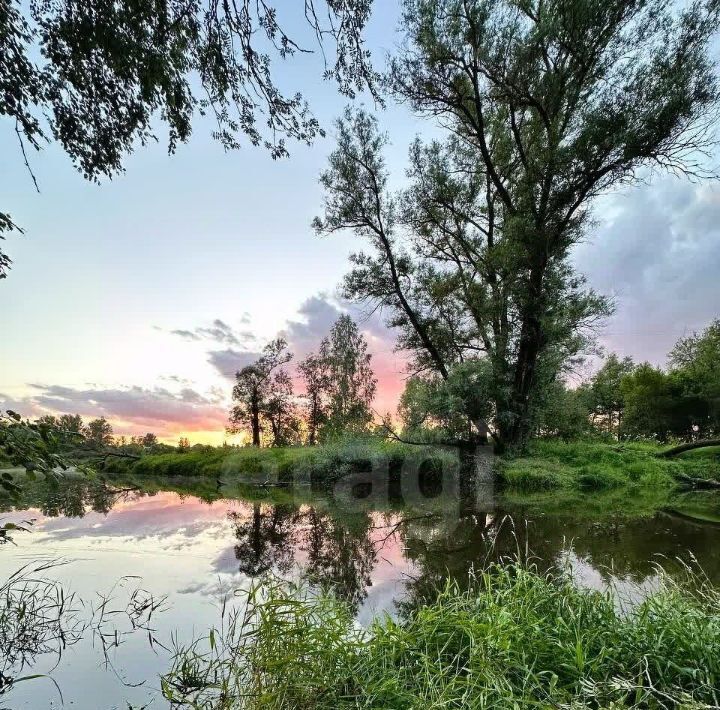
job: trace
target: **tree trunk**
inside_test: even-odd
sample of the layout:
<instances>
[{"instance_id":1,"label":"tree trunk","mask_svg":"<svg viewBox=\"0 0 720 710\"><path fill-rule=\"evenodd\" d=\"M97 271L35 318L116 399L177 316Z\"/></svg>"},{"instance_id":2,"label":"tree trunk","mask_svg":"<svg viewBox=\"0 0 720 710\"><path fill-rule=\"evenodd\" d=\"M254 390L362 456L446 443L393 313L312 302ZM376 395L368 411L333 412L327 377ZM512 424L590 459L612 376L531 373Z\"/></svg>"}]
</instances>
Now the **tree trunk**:
<instances>
[{"instance_id":1,"label":"tree trunk","mask_svg":"<svg viewBox=\"0 0 720 710\"><path fill-rule=\"evenodd\" d=\"M309 428L308 433L308 444L312 446L316 445L318 424L320 417L320 412L319 397L317 393L313 392L311 396L311 401L310 414L308 418L308 424Z\"/></svg>"},{"instance_id":2,"label":"tree trunk","mask_svg":"<svg viewBox=\"0 0 720 710\"><path fill-rule=\"evenodd\" d=\"M485 419L479 417L474 419L473 418L473 423L478 433L479 443L485 445L483 444L487 444L490 436L490 430L488 425Z\"/></svg>"},{"instance_id":3,"label":"tree trunk","mask_svg":"<svg viewBox=\"0 0 720 710\"><path fill-rule=\"evenodd\" d=\"M531 398L536 379L536 369L539 355L545 342L541 321L544 309L543 302L543 284L546 267L545 257L542 258L532 267L529 280L527 301L521 311L522 322L511 399L511 412L513 419L508 428L507 439L504 444L510 447L523 447L527 442L531 432L530 410Z\"/></svg>"},{"instance_id":4,"label":"tree trunk","mask_svg":"<svg viewBox=\"0 0 720 710\"><path fill-rule=\"evenodd\" d=\"M460 447L460 468L458 481L459 487L458 491L460 500L459 514L461 518L475 514L477 474L474 447L467 446L465 447Z\"/></svg>"},{"instance_id":5,"label":"tree trunk","mask_svg":"<svg viewBox=\"0 0 720 710\"><path fill-rule=\"evenodd\" d=\"M530 418L530 399L535 380L535 371L542 340L539 319L531 316L522 328L511 398L511 414L513 418L511 423L507 428L505 445L512 447L523 446L529 438L531 425Z\"/></svg>"},{"instance_id":6,"label":"tree trunk","mask_svg":"<svg viewBox=\"0 0 720 710\"><path fill-rule=\"evenodd\" d=\"M658 454L659 457L665 458L669 458L687 451L700 448L715 446L720 446L720 439L711 439L709 440L703 440L682 444L667 450Z\"/></svg>"},{"instance_id":7,"label":"tree trunk","mask_svg":"<svg viewBox=\"0 0 720 710\"><path fill-rule=\"evenodd\" d=\"M252 445L256 447L260 447L260 431L259 408L256 402L253 402L251 406L251 418L252 440Z\"/></svg>"},{"instance_id":8,"label":"tree trunk","mask_svg":"<svg viewBox=\"0 0 720 710\"><path fill-rule=\"evenodd\" d=\"M720 489L720 482L712 479L701 479L682 474L681 474L676 477L684 485L694 489L707 490L715 490Z\"/></svg>"}]
</instances>

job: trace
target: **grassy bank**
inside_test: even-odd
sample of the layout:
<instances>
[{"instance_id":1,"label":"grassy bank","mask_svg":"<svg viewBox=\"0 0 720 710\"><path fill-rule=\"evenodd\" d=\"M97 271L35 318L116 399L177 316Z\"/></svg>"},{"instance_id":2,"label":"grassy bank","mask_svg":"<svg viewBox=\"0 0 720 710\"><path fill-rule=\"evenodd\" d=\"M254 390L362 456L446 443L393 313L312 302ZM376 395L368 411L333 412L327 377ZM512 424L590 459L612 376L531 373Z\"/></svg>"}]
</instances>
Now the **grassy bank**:
<instances>
[{"instance_id":1,"label":"grassy bank","mask_svg":"<svg viewBox=\"0 0 720 710\"><path fill-rule=\"evenodd\" d=\"M452 455L437 448L411 446L378 439L347 439L320 446L308 447L219 449L211 451L146 455L136 461L111 458L105 470L112 473L127 473L151 476L209 476L217 478L240 477L259 482L270 480L284 481L332 483L350 474L386 470L392 478L400 476L404 465L412 466L417 462L424 471L441 471L443 465L451 464Z\"/></svg>"},{"instance_id":2,"label":"grassy bank","mask_svg":"<svg viewBox=\"0 0 720 710\"><path fill-rule=\"evenodd\" d=\"M110 459L106 471L118 473L128 473L146 476L206 476L226 480L236 477L252 482L279 481L313 482L330 484L350 474L386 470L392 479L419 469L424 472L441 472L444 466L457 465L457 456L451 451L428 447L418 447L377 439L348 439L321 446L255 449L251 448L147 455L136 461L125 459ZM628 486L655 491L672 490L681 476L703 479L720 479L720 453L717 449L692 451L670 460L657 458L662 446L645 443L604 443L588 441L567 442L538 440L531 444L527 453L519 457L499 457L495 463L495 473L500 484L510 492L537 493L556 491L579 492L610 491Z\"/></svg>"},{"instance_id":3,"label":"grassy bank","mask_svg":"<svg viewBox=\"0 0 720 710\"><path fill-rule=\"evenodd\" d=\"M502 458L497 467L499 478L508 488L526 492L536 492L556 490L607 491L629 485L657 490L674 488L680 475L701 479L720 479L720 452L716 449L692 451L672 459L658 458L657 454L665 448L652 443L604 443L583 441L571 442L537 440L531 444L527 453L521 457Z\"/></svg>"},{"instance_id":4,"label":"grassy bank","mask_svg":"<svg viewBox=\"0 0 720 710\"><path fill-rule=\"evenodd\" d=\"M541 575L532 566L494 565L474 576L468 591L449 584L433 603L407 611L402 622L383 617L364 630L355 625L348 609L334 599L303 596L275 581L249 591L247 611L205 639L178 651L172 669L163 679L164 696L184 707L332 709L341 708L452 708L601 707L605 708L716 707L720 696L720 593L695 575L679 583L660 573L660 588L632 611L621 612L613 595L578 588L563 570Z\"/></svg>"}]
</instances>

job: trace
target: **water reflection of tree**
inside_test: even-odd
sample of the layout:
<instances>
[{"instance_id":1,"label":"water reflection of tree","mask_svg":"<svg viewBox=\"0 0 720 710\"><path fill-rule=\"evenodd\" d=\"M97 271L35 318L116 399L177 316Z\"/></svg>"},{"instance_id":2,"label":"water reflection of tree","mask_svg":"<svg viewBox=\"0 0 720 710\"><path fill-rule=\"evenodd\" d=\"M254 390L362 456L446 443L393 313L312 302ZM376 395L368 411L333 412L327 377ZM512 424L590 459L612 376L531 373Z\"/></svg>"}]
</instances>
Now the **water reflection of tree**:
<instances>
[{"instance_id":1,"label":"water reflection of tree","mask_svg":"<svg viewBox=\"0 0 720 710\"><path fill-rule=\"evenodd\" d=\"M469 581L468 570L513 557L529 557L542 573L559 564L568 550L595 570L602 582L609 585L619 580L640 585L656 577L658 562L672 575L683 569L675 562L678 558L689 560L691 551L711 580L720 581L720 559L716 554L718 530L671 517L660 512L644 518L628 518L619 514L599 519L581 513L549 516L516 508L512 510L495 509L493 515L418 522L400 530L407 557L413 562L416 572L406 585L407 601L401 606L406 610L431 598L451 579L463 586Z\"/></svg>"},{"instance_id":2,"label":"water reflection of tree","mask_svg":"<svg viewBox=\"0 0 720 710\"><path fill-rule=\"evenodd\" d=\"M241 573L254 577L269 571L284 574L290 570L300 551L306 554L302 572L304 579L315 586L329 589L356 609L367 596L367 588L372 582L371 575L378 557L370 535L371 520L368 514L354 514L350 525L347 516L343 521L337 515L310 508L301 509L291 505L272 505L255 502L249 513L233 512L229 514L237 541L234 549Z\"/></svg>"},{"instance_id":3,"label":"water reflection of tree","mask_svg":"<svg viewBox=\"0 0 720 710\"><path fill-rule=\"evenodd\" d=\"M295 505L264 505L256 501L252 506L252 512L249 516L236 512L228 513L234 527L234 534L237 539L234 550L236 558L239 562L239 571L249 576L254 577L272 569L278 572L287 572L292 566L294 557L293 544L299 510Z\"/></svg>"},{"instance_id":4,"label":"water reflection of tree","mask_svg":"<svg viewBox=\"0 0 720 710\"><path fill-rule=\"evenodd\" d=\"M432 599L449 580L454 580L461 587L465 587L469 580L468 572L473 567L482 567L493 557L498 533L503 518L494 513L478 512L457 518L451 516L417 521L399 530L400 542L405 548L405 555L413 564L415 571L406 582L406 598L399 604L401 612Z\"/></svg>"},{"instance_id":5,"label":"water reflection of tree","mask_svg":"<svg viewBox=\"0 0 720 710\"><path fill-rule=\"evenodd\" d=\"M600 503L596 494L593 509L576 502L572 507L556 505L548 514L546 503L539 507L531 501L503 501L489 515L468 505L452 506L435 500L430 510L442 513L441 517L425 517L403 507L400 501L389 519L388 530L401 521L391 538L377 545L384 532L372 531L378 517L356 501L344 504L318 495L308 501L314 507L265 503L246 503L243 515L232 516L240 571L253 577L271 570L285 574L302 555L302 576L312 584L333 588L336 594L356 608L366 599L377 560L395 544L404 547L403 555L412 563L414 579L406 585L411 598L424 599L451 577L465 584L468 568L529 551L542 571L558 562L564 549L572 548L576 556L596 571L600 580L609 583L618 578L640 585L655 576L655 563L664 560L673 573L672 559L694 553L712 581L720 581L720 557L716 553L720 532L716 528L658 512L639 517L610 512L616 508L612 501ZM0 510L40 509L46 516L82 517L89 509L105 515L120 501L167 489L170 484L143 483L145 490L134 490L134 481L101 482L79 478L66 478L60 481L39 480L22 488L22 500L4 504L0 501ZM172 484L173 491L187 495L202 495L203 486L193 480ZM451 507L460 512L453 517L447 514ZM695 498L683 505L694 504Z\"/></svg>"},{"instance_id":6,"label":"water reflection of tree","mask_svg":"<svg viewBox=\"0 0 720 710\"><path fill-rule=\"evenodd\" d=\"M39 509L45 517L61 517L82 518L88 510L104 514L108 513L119 500L127 498L130 492L124 489L120 490L104 481L90 480L78 477L66 477L58 479L42 479L22 487L20 497L4 505L0 504L0 511L10 510Z\"/></svg>"},{"instance_id":7,"label":"water reflection of tree","mask_svg":"<svg viewBox=\"0 0 720 710\"><path fill-rule=\"evenodd\" d=\"M538 557L556 561L564 548L571 547L576 556L590 564L607 585L619 578L640 585L656 575L656 564L661 563L672 575L677 568L676 559L690 560L690 551L711 579L720 580L720 559L717 554L718 530L707 526L672 518L661 511L651 516L630 519L619 514L599 521L579 516L532 516L526 530L520 531L523 541L527 538L528 544Z\"/></svg>"},{"instance_id":8,"label":"water reflection of tree","mask_svg":"<svg viewBox=\"0 0 720 710\"><path fill-rule=\"evenodd\" d=\"M377 560L377 551L371 537L371 517L367 514L353 516L353 524L349 525L332 515L322 513L312 508L305 517L306 529L302 546L307 554L305 577L312 584L332 589L337 596L356 610L367 596L367 589L372 583L371 575Z\"/></svg>"}]
</instances>

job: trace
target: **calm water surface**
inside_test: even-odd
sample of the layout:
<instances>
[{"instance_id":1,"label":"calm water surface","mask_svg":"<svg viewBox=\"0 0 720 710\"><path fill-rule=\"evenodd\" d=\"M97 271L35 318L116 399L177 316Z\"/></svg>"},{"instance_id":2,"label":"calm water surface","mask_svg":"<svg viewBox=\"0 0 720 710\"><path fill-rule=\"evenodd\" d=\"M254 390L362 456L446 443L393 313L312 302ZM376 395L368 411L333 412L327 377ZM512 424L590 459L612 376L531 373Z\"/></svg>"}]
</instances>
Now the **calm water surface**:
<instances>
[{"instance_id":1,"label":"calm water surface","mask_svg":"<svg viewBox=\"0 0 720 710\"><path fill-rule=\"evenodd\" d=\"M158 675L168 668L173 636L180 642L202 635L219 619L218 607L233 590L247 588L253 578L269 572L318 587L328 585L353 606L361 624L379 612L397 613L397 602L419 600L450 576L464 580L470 567L501 556L530 550L543 565L567 561L580 583L602 589L612 584L626 599L637 599L657 585L656 563L662 560L673 571L675 558L696 558L711 578L720 583L720 525L712 522L718 510L717 497L704 504L708 520L687 517L683 510L696 510L696 498L639 517L619 512L618 500L595 501L592 511L577 501L492 499L462 513L441 495L412 506L363 499L360 492L354 501L304 490L248 490L220 493L190 480L157 482L143 490L119 490L131 486L117 482L113 490L74 479L59 486L41 482L27 489L19 509L0 502L3 523L35 519L30 533L16 533L13 544L0 546L0 582L20 567L43 559L65 563L43 573L62 582L68 594L75 591L79 617L93 619L88 629L59 656L51 652L37 654L23 673L50 673L52 678L19 683L0 697L0 708L115 708L166 707L159 693ZM147 621L148 599L159 605Z\"/></svg>"}]
</instances>

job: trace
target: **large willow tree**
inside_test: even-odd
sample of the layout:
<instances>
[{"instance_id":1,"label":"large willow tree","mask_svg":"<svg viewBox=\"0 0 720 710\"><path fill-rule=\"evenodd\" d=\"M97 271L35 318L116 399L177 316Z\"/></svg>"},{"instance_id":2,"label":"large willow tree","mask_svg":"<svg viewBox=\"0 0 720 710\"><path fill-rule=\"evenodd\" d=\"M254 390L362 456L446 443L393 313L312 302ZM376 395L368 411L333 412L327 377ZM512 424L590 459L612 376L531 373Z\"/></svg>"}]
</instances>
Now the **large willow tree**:
<instances>
[{"instance_id":1,"label":"large willow tree","mask_svg":"<svg viewBox=\"0 0 720 710\"><path fill-rule=\"evenodd\" d=\"M338 123L338 145L322 178L326 194L325 216L315 222L320 233L350 228L368 241L372 251L353 256L354 268L345 281L347 295L385 308L401 331L400 346L414 352L416 372L437 386L437 381L484 435L490 418L494 435L502 444L519 445L527 439L545 387L583 346L588 327L610 311L608 302L587 288L568 260L573 246L588 232L591 204L598 195L654 168L699 175L718 107L718 88L708 46L720 15L720 2L695 3L680 11L671 0L407 0L405 10L406 48L393 62L387 80L396 97L447 130L445 140L412 145L407 189L390 194L383 152L386 140L372 115L348 112Z\"/></svg>"}]
</instances>

